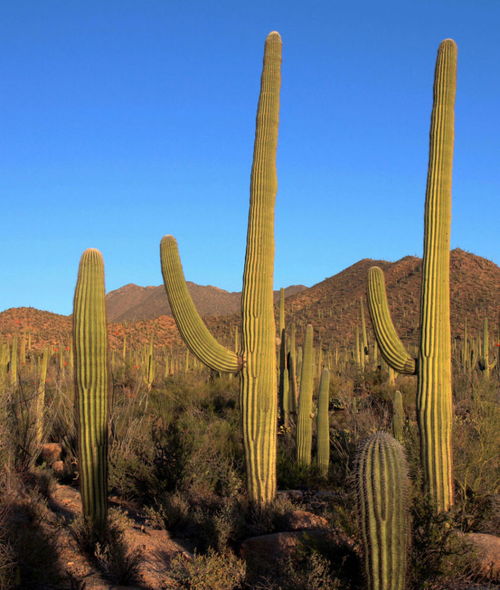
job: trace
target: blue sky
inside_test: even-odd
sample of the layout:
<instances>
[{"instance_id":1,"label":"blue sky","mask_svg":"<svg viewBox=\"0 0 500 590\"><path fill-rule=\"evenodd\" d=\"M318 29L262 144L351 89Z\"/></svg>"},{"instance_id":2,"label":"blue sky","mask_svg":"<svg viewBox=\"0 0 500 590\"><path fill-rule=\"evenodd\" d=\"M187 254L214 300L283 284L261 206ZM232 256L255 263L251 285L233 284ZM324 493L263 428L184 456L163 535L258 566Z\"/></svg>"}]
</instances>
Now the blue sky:
<instances>
[{"instance_id":1,"label":"blue sky","mask_svg":"<svg viewBox=\"0 0 500 590\"><path fill-rule=\"evenodd\" d=\"M454 37L459 51L453 198L452 244L499 263L500 175L500 39L500 3L496 0L359 1L355 2L255 0L251 2L170 0L18 0L2 3L0 10L0 177L1 221L0 310L16 306L30 306L70 314L79 257L86 247L100 248L105 258L107 291L131 282L143 285L160 285L159 241L165 233L177 236L187 280L231 290L241 290L255 118L264 40L270 30L279 30L283 40L281 112L278 158L275 287L301 283L310 286L363 258L395 260L407 254L421 255L433 73L437 47L443 38Z\"/></svg>"}]
</instances>

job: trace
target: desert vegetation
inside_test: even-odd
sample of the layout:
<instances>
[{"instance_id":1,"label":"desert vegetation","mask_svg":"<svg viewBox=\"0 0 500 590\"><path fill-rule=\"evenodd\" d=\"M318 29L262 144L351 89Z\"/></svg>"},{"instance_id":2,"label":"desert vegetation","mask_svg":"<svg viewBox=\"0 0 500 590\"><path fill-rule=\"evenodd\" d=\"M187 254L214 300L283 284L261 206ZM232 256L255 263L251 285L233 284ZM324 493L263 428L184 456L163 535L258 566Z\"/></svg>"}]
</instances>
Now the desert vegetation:
<instances>
[{"instance_id":1,"label":"desert vegetation","mask_svg":"<svg viewBox=\"0 0 500 590\"><path fill-rule=\"evenodd\" d=\"M241 315L202 321L186 285L175 237L161 239L160 255L165 288L178 331L171 318L107 325L103 258L98 250L89 249L81 256L72 320L49 318L35 330L32 313L6 316L0 342L0 489L0 588L83 589L121 587L206 590L430 590L492 588L499 582L500 470L498 442L499 406L498 326L494 303L450 313L450 223L456 47L451 39L440 44L436 66L425 215L424 258L420 269L420 321L411 333L399 338L398 320L409 325L406 308L394 306L385 292L383 270L377 265L363 265L366 296L356 298L343 319L350 334L334 337L323 328L336 322L326 296L322 306L309 304L304 291L285 299L284 289L277 305L273 294L275 167L279 112L281 37L274 31L266 40L251 181L247 247L243 277ZM417 273L411 259L403 279L412 284ZM498 295L498 268L493 274Z\"/></svg>"}]
</instances>

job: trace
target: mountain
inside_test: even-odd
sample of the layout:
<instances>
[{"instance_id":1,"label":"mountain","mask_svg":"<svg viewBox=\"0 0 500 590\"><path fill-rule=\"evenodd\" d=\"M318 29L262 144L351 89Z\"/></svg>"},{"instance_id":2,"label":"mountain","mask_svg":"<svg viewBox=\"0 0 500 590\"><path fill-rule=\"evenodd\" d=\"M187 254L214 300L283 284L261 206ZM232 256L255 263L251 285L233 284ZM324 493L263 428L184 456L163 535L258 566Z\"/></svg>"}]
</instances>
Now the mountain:
<instances>
[{"instance_id":1,"label":"mountain","mask_svg":"<svg viewBox=\"0 0 500 590\"><path fill-rule=\"evenodd\" d=\"M395 262L367 259L363 259L345 270L290 298L287 302L288 311L298 325L313 324L322 340L340 345L345 344L347 340L354 343L356 326L361 327L360 310L360 300L363 299L367 327L373 338L366 300L367 270L372 266L379 266L384 271L388 301L395 326L401 339L411 344L417 344L419 336L420 292L422 259L412 256L407 256ZM483 319L488 316L491 334L497 334L500 293L500 269L495 263L460 249L451 250L450 261L450 291L452 336L456 338L463 334L464 322L467 317L469 335L478 334L482 328Z\"/></svg>"},{"instance_id":2,"label":"mountain","mask_svg":"<svg viewBox=\"0 0 500 590\"><path fill-rule=\"evenodd\" d=\"M118 289L110 292L106 296L108 320L118 322L154 319L162 315L171 315L171 311L163 285L156 287L143 287L133 284L128 284ZM230 315L240 312L241 300L241 292L230 292L211 286L202 286L191 282L187 282L188 289L201 316ZM285 298L307 288L301 285L295 285L285 288ZM279 292L275 292L275 301L279 296Z\"/></svg>"},{"instance_id":3,"label":"mountain","mask_svg":"<svg viewBox=\"0 0 500 590\"><path fill-rule=\"evenodd\" d=\"M289 287L285 305L288 325L294 322L298 329L298 342L308 322L315 327L316 339L328 344L351 347L355 340L356 327L360 327L360 301L363 300L370 341L374 339L366 304L366 285L368 269L375 264L384 270L388 299L394 323L401 338L406 344L417 344L419 333L421 258L407 256L395 262L367 259L363 259L339 273L309 288ZM451 312L452 338L462 337L466 318L470 337L481 334L483 319L487 316L490 326L490 343L499 341L500 268L493 262L456 248L451 253L450 271L451 275ZM166 315L168 308L162 287L139 287L135 285L127 285L108 294L109 330L111 348L120 347L125 333L129 343L147 343L153 334L156 344L181 344L173 317ZM70 344L71 318L30 308L13 308L0 313L0 335L31 332L34 347L46 342ZM190 288L198 308L212 331L225 346L233 346L234 327L240 323L239 293L230 293L214 287L201 287L191 283Z\"/></svg>"}]
</instances>

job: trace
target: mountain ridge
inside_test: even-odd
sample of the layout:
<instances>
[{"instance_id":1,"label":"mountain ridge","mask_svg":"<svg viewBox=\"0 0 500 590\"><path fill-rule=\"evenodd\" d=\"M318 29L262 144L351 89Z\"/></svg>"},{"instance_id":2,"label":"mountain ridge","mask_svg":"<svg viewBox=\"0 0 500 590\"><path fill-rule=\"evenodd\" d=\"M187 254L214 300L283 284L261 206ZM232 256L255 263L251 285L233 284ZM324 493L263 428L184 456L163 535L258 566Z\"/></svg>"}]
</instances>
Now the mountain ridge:
<instances>
[{"instance_id":1,"label":"mountain ridge","mask_svg":"<svg viewBox=\"0 0 500 590\"><path fill-rule=\"evenodd\" d=\"M366 304L366 285L368 269L375 265L380 266L385 274L388 301L395 326L402 340L411 345L417 344L419 333L421 259L415 256L406 256L395 262L365 258L309 288L290 293L286 300L287 324L296 323L299 343L307 322L315 327L316 340L341 347L352 346L355 340L356 326L360 327L360 301L363 301L369 336L373 343L373 334ZM456 248L450 255L450 290L452 335L454 339L463 337L464 325L467 318L469 334L475 337L481 333L483 320L486 316L490 323L490 342L499 338L500 267L491 261ZM32 332L34 345L40 345L44 342L70 342L71 317L30 308L11 308L0 313L0 334L11 336L16 333ZM120 347L125 332L130 341L148 342L153 334L157 343L182 345L173 317L167 315L163 305L161 315L143 319L118 322L108 317L111 348ZM240 323L239 293L221 292L238 297L237 311L221 314L203 314L209 327L225 346L231 346L234 327ZM146 293L147 297L163 287L139 287L130 283L119 289L126 291ZM142 305L141 296L136 300L136 305Z\"/></svg>"}]
</instances>

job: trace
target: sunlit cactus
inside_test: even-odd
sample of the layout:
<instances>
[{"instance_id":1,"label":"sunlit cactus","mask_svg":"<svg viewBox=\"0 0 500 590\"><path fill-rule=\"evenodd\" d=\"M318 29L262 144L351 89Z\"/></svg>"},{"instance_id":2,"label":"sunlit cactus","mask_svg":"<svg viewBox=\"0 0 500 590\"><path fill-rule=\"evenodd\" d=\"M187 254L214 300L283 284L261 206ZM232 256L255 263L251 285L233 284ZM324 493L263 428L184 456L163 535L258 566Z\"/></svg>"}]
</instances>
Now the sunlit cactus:
<instances>
[{"instance_id":1,"label":"sunlit cactus","mask_svg":"<svg viewBox=\"0 0 500 590\"><path fill-rule=\"evenodd\" d=\"M317 420L317 463L320 473L324 478L328 475L330 456L330 439L329 416L329 396L330 374L329 369L323 369L320 380L318 401Z\"/></svg>"},{"instance_id":2,"label":"sunlit cactus","mask_svg":"<svg viewBox=\"0 0 500 590\"><path fill-rule=\"evenodd\" d=\"M241 402L243 437L245 452L248 494L251 502L259 506L264 506L273 500L276 492L276 449L277 403L276 338L273 290L274 258L274 210L277 187L276 161L281 77L281 36L276 32L271 32L266 39L257 118L250 192L250 205L242 295L242 356L222 347L210 334L198 314L187 291L175 241L171 236L163 237L161 244L161 254L163 278L172 311L182 337L191 351L206 365L219 371L234 372L241 371Z\"/></svg>"},{"instance_id":3,"label":"sunlit cactus","mask_svg":"<svg viewBox=\"0 0 500 590\"><path fill-rule=\"evenodd\" d=\"M449 269L450 264L451 187L454 134L454 109L456 82L457 47L453 40L447 39L440 44L436 64L434 84L434 97L431 121L429 159L424 220L424 246L422 272L420 324L420 344L417 362L406 352L397 335L390 318L381 269L372 268L369 272L368 294L370 314L381 353L389 364L397 371L408 373L418 372L417 395L417 412L421 444L421 455L424 472L424 487L436 512L447 511L453 503L452 460L451 437L452 415L451 350Z\"/></svg>"},{"instance_id":4,"label":"sunlit cactus","mask_svg":"<svg viewBox=\"0 0 500 590\"><path fill-rule=\"evenodd\" d=\"M95 534L100 535L105 531L107 518L107 485L108 407L109 378L104 277L104 266L101 253L94 249L87 249L81 258L74 298L73 316L74 366L76 405L78 424L79 472L84 518L92 525Z\"/></svg>"},{"instance_id":5,"label":"sunlit cactus","mask_svg":"<svg viewBox=\"0 0 500 590\"><path fill-rule=\"evenodd\" d=\"M311 464L312 442L313 406L314 368L313 327L309 324L306 330L303 351L302 367L299 394L299 401L296 437L297 463L302 466L308 466Z\"/></svg>"},{"instance_id":6,"label":"sunlit cactus","mask_svg":"<svg viewBox=\"0 0 500 590\"><path fill-rule=\"evenodd\" d=\"M393 435L395 439L402 443L404 439L404 430L405 416L402 395L400 391L396 390L394 393L392 401L392 423Z\"/></svg>"},{"instance_id":7,"label":"sunlit cactus","mask_svg":"<svg viewBox=\"0 0 500 590\"><path fill-rule=\"evenodd\" d=\"M364 553L365 574L368 590L405 590L405 585L409 532L408 499L408 469L402 445L386 432L377 432L369 437L361 446L358 452L356 477L357 481L360 529Z\"/></svg>"}]
</instances>

